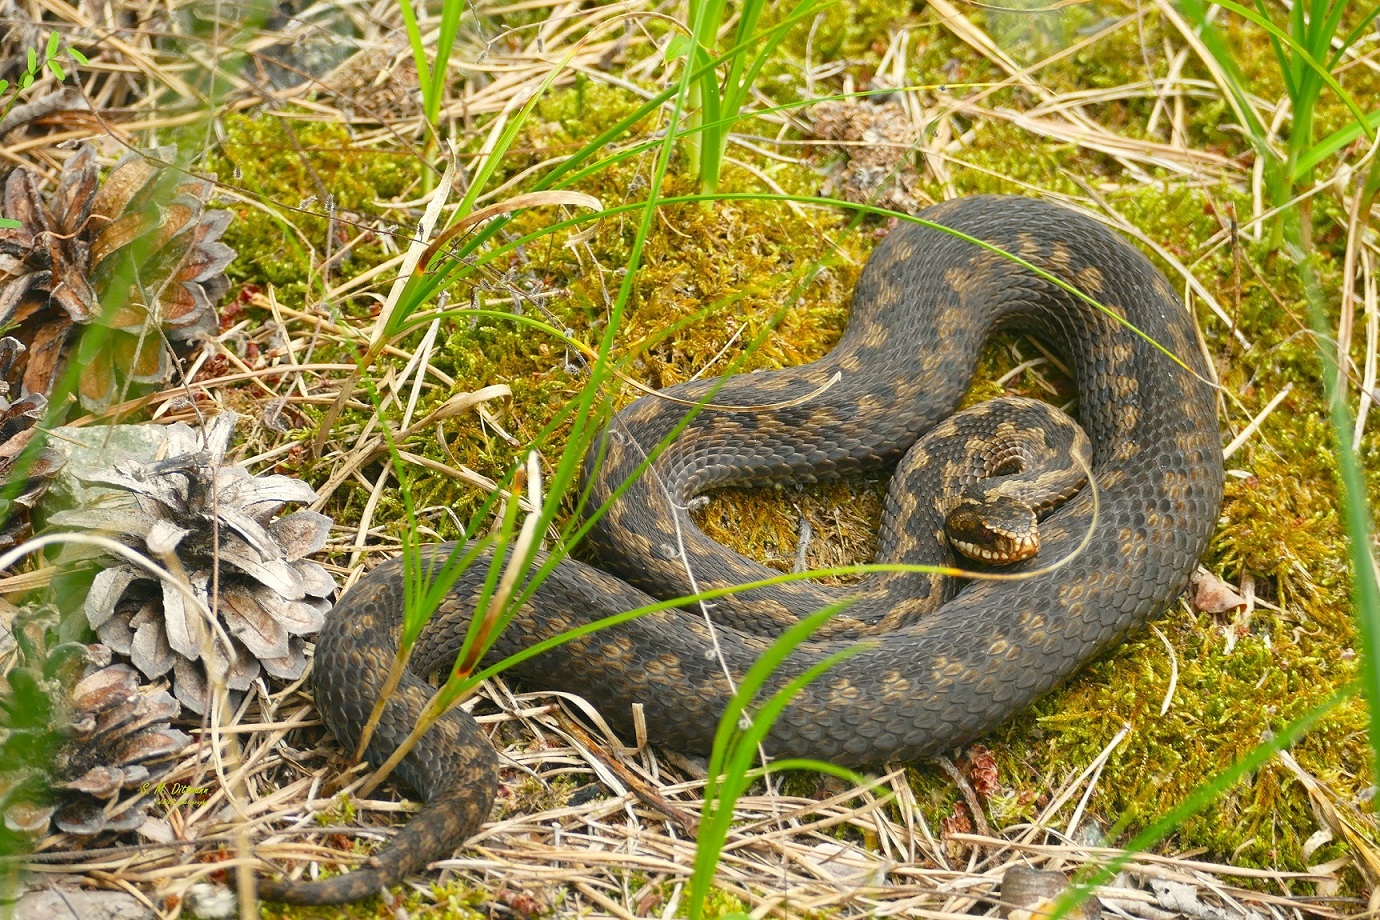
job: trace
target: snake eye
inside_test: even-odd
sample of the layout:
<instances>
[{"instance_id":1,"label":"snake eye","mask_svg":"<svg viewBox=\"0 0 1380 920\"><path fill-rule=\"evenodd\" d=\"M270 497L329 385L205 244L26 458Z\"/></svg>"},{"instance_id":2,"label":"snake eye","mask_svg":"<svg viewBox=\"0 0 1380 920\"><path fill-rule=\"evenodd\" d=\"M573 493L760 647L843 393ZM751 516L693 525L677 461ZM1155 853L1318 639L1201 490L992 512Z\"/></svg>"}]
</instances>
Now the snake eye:
<instances>
[{"instance_id":1,"label":"snake eye","mask_svg":"<svg viewBox=\"0 0 1380 920\"><path fill-rule=\"evenodd\" d=\"M1006 565L1026 560L1038 554L1040 543L1036 515L1029 505L1007 496L995 495L979 499L965 497L946 515L945 530L950 542L957 551L971 560L988 564Z\"/></svg>"}]
</instances>

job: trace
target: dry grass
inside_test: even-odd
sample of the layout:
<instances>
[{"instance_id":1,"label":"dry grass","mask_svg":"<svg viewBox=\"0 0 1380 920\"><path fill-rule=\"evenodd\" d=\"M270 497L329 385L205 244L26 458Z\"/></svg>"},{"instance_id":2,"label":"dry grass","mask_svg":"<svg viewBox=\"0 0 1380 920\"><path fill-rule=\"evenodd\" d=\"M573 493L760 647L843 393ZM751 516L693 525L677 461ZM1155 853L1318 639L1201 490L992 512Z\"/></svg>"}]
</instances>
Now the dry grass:
<instances>
[{"instance_id":1,"label":"dry grass","mask_svg":"<svg viewBox=\"0 0 1380 920\"><path fill-rule=\"evenodd\" d=\"M517 693L495 681L482 696L503 711L479 718L497 737L521 739L505 748L501 812L452 859L437 863L442 884L456 872L464 887L510 907L515 914L602 917L674 916L693 861L703 782L649 748L628 748L607 733L595 738L569 716L571 708L598 723L586 706L556 693ZM1100 773L1096 762L1052 793L1039 821L982 833L969 832L964 814L940 827L929 826L902 769L879 775L858 789L819 788L805 797L768 788L738 801L736 825L725 846L717 886L755 916L910 916L938 918L984 914L1000 907L1000 879L1012 865L1071 872L1100 864L1120 851L1097 844L1102 832L1081 811ZM339 793L351 794L363 776L339 777L341 754L321 733L306 695L294 687L261 701L262 711L204 734L198 751L163 781L208 789L166 815L167 844L70 854L53 838L28 867L41 875L77 875L100 885L156 891L167 908L199 880L223 879L233 866L305 863L348 866L359 862L356 840L383 840L410 809L389 798L352 799L354 821L339 825L318 816L340 814ZM1136 917L1342 918L1357 915L1363 907L1349 899L1296 893L1298 889L1335 890L1338 865L1302 874L1245 868L1192 858L1141 853L1096 894L1106 906ZM285 743L287 733L297 731L322 743L308 751ZM984 798L956 771L979 820ZM410 886L425 894L437 876Z\"/></svg>"},{"instance_id":2,"label":"dry grass","mask_svg":"<svg viewBox=\"0 0 1380 920\"><path fill-rule=\"evenodd\" d=\"M102 37L82 71L80 100L44 113L3 141L0 162L55 165L75 138L106 137L108 150L145 144L150 133L188 125L213 126L225 112L250 110L351 125L355 144L420 157L427 132L411 92L417 81L396 9L389 3L332 3L336 24L308 16L234 39L229 24L190 37L185 6L123 2L112 25L103 6L54 0L7 0L0 11L11 31L6 56L53 27L72 43ZM652 748L589 735L569 714L598 718L564 693L520 693L496 680L480 696L480 716L505 754L503 813L441 868L500 905L479 908L490 915L673 916L691 869L702 786L691 765L669 763ZM740 819L724 851L718 887L755 916L965 916L997 910L996 884L1010 865L1032 865L1070 872L1112 854L1085 809L1111 748L1048 790L1040 821L985 832L987 796L1001 793L954 769L966 800L942 826L930 826L904 771L883 774L861 789L817 788L810 796L763 789L738 804ZM1213 81L1183 77L1192 44L1181 23L1168 78L1110 87L1055 90L1042 81L1044 71L1138 24L1135 11L1111 18L1056 53L1025 65L1013 60L958 2L930 0L928 15L999 77L981 90L940 86L895 93L887 110L903 123L877 137L813 139L799 110L763 116L761 133L736 138L729 153L767 179L761 164L796 159L818 145L886 147L915 152L946 194L957 194L953 171L991 169L969 158L973 123L1006 122L1040 145L1069 147L1101 157L1108 177L1068 176L1055 190L1023 176L1001 175L1010 185L1091 210L1154 249L1215 316L1211 339L1249 349L1230 303L1219 303L1188 261L1120 218L1102 196L1117 183L1175 182L1187 187L1252 186L1251 167L1238 156L1191 146L1185 101L1221 95ZM28 865L35 873L134 891L163 916L176 916L190 884L209 879L236 885L235 867L348 866L359 859L358 840L383 840L408 809L389 797L354 799L347 819L339 798L364 780L362 772L342 777L343 754L322 731L303 687L264 687L236 711L215 713L186 759L163 781L203 789L147 827L156 838L132 848L72 852L65 837L46 839ZM123 404L90 424L139 413L161 421L192 420L223 405L261 420L241 449L255 468L303 458L306 447L269 421L332 402L355 366L338 358L367 344L371 330L334 309L341 301L381 298L403 255L363 272L329 271L342 251L389 232L383 221L336 215L326 252L303 240L324 281L297 304L280 303L271 290L252 293L246 304L272 320L234 323L195 367L188 384ZM485 132L512 113L563 56L574 53L554 88L581 78L646 98L663 71L645 23L666 11L636 0L585 10L579 4L530 1L481 7L484 17L545 13L544 21L513 30L490 25L461 41L459 69L442 119L453 133ZM1323 831L1349 841L1353 856L1300 873L1241 868L1174 855L1139 855L1101 896L1108 905L1136 917L1345 917L1363 915L1368 905L1337 894L1351 870L1371 889L1380 863L1369 822L1317 781L1310 785ZM384 445L366 424L334 430L315 469L332 471L315 485L325 506L345 487L367 497L354 522L338 527L328 553L348 578L397 549L397 535L374 515L392 480L375 465ZM1355 438L1362 442L1377 368L1377 243L1357 200L1351 199L1339 341L1364 396ZM378 383L402 429L433 430L445 419L405 411L414 378L442 392L474 391L454 412L476 416L517 445L485 403L508 396L504 379L454 380L432 364L433 337L389 349L390 369ZM357 30L356 48L311 81L287 88L270 86L269 60L280 46L317 40L343 22ZM874 86L903 87L916 36L900 27L876 51ZM1089 110L1131 99L1153 102L1143 141L1099 123ZM320 202L268 201L224 174L219 180L226 200L296 218L324 215ZM799 77L807 93L853 89L844 63L809 58ZM1259 412L1226 404L1227 440L1240 447L1277 402ZM430 470L479 490L493 490L492 471L473 468L425 458ZM42 569L0 579L0 592L16 597L44 583ZM1259 209L1224 227L1217 245L1254 229L1265 215ZM565 155L556 149L533 154L529 172ZM51 98L58 88L45 78L25 98ZM525 173L484 195L480 203L500 200ZM1177 24L1171 3L1155 0L1157 14ZM420 186L405 207L418 210L428 198ZM1356 66L1375 70L1374 48ZM390 243L401 254L410 242L403 234Z\"/></svg>"}]
</instances>

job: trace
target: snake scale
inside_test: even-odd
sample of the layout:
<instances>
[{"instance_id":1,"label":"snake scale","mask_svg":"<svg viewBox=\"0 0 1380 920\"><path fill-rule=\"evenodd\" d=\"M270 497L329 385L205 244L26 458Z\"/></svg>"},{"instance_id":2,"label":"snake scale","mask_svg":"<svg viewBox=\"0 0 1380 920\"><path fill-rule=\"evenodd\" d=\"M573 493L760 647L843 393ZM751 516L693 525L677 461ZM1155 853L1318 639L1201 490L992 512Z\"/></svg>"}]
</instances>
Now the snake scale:
<instances>
[{"instance_id":1,"label":"snake scale","mask_svg":"<svg viewBox=\"0 0 1380 920\"><path fill-rule=\"evenodd\" d=\"M863 765L923 758L964 744L1014 715L1165 609L1183 590L1214 529L1222 497L1223 469L1213 390L1189 315L1162 274L1123 238L1076 212L1026 197L972 197L930 207L919 217L987 242L1064 281L1105 307L1106 313L1002 254L924 225L902 223L879 244L857 282L847 334L830 354L809 365L677 386L633 403L617 414L584 464L593 508L606 500L697 401L710 401L598 522L588 538L603 570L568 559L555 568L499 640L492 654L505 656L586 621L667 598L752 581L775 573L708 540L687 513L692 498L708 488L820 480L901 462L886 499L878 561L935 562L936 524L922 481L936 464L949 473L962 462L916 438L932 429L958 430L949 418L969 386L984 340L998 328L1031 332L1067 358L1078 389L1078 418L1091 443L1094 490L1085 488L1042 521L1040 556L1009 568L1032 573L1024 580L953 582L907 573L882 573L843 589L799 581L714 600L714 634L701 611L676 609L626 622L538 656L516 670L523 683L574 691L591 701L615 727L628 727L632 703L641 703L653 742L682 751L707 752L734 685L724 671L740 678L784 624L848 595L856 600L826 633L800 646L771 679L774 690L833 652L863 642L864 648L800 692L770 731L768 753ZM359 869L329 881L262 881L264 898L303 903L337 903L364 897L456 847L487 819L497 787L495 754L472 719L457 710L428 732L396 771L427 803L390 843ZM403 604L402 569L396 560L378 566L338 602L317 640L313 682L320 715L347 751L354 748L394 655ZM449 670L489 565L476 564L459 578L420 640L409 667L417 675ZM390 700L366 754L378 763L408 734L432 689L410 672ZM980 407L959 415L979 426L988 413Z\"/></svg>"}]
</instances>

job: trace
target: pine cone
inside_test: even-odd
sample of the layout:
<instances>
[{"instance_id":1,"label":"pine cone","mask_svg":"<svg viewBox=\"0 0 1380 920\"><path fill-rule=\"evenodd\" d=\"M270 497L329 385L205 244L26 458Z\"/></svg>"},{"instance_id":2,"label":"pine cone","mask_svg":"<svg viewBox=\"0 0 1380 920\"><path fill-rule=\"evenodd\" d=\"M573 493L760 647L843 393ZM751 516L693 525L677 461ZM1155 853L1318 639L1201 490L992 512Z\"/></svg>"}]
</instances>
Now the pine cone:
<instances>
[{"instance_id":1,"label":"pine cone","mask_svg":"<svg viewBox=\"0 0 1380 920\"><path fill-rule=\"evenodd\" d=\"M177 702L164 690L140 685L137 673L127 665L110 665L110 650L102 646L59 641L59 618L51 606L16 614L12 628L17 653L0 690L0 812L4 818L2 837L15 844L55 830L85 836L136 829L142 822L155 787L151 781L168 769L191 741L167 722L180 711Z\"/></svg>"},{"instance_id":2,"label":"pine cone","mask_svg":"<svg viewBox=\"0 0 1380 920\"><path fill-rule=\"evenodd\" d=\"M13 337L0 338L0 553L14 547L30 534L29 512L47 489L50 478L56 474L63 464L61 455L46 447L26 451L38 430L35 426L47 412L47 400L40 394L31 394L11 403L7 398L9 386L6 382L17 358L24 352L24 346Z\"/></svg>"},{"instance_id":3,"label":"pine cone","mask_svg":"<svg viewBox=\"0 0 1380 920\"><path fill-rule=\"evenodd\" d=\"M182 587L213 612L217 622L210 625L178 586L157 579L123 559L102 559L84 606L88 619L104 643L130 660L150 680L172 671L175 697L194 712L204 713L209 702L206 655L231 691L245 691L262 670L286 680L299 678L305 668L304 638L319 630L336 584L322 566L304 558L324 547L331 522L325 515L303 509L274 519L286 503L312 502L317 494L302 481L279 475L255 477L241 466L222 463L236 417L227 411L198 431L178 422L167 429L166 459L157 462L121 461L102 473L82 476L86 481L118 490L96 506L59 512L49 517L53 524L103 532L187 579ZM72 546L59 557L59 564L90 557L91 550ZM218 585L218 606L211 607L212 585Z\"/></svg>"},{"instance_id":4,"label":"pine cone","mask_svg":"<svg viewBox=\"0 0 1380 920\"><path fill-rule=\"evenodd\" d=\"M215 304L230 287L223 271L236 253L219 241L232 215L228 210L205 210L211 184L161 167L154 161L172 158L171 147L123 157L101 185L93 146L85 145L64 165L56 191L46 203L39 190L39 177L26 167L13 170L4 187L4 214L21 222L20 228L0 228L0 319L30 350L22 369L23 393L48 395L79 347L79 397L87 409L104 409L131 384L163 384L172 377L169 348L185 348L196 336L214 333L217 327Z\"/></svg>"}]
</instances>

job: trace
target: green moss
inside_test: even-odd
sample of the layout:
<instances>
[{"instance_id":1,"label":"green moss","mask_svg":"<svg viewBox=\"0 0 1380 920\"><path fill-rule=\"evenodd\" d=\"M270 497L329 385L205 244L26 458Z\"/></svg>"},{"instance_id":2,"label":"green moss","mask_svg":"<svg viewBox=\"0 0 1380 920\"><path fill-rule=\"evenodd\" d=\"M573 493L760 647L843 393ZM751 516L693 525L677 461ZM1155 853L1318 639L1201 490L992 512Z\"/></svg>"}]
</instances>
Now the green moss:
<instances>
[{"instance_id":1,"label":"green moss","mask_svg":"<svg viewBox=\"0 0 1380 920\"><path fill-rule=\"evenodd\" d=\"M427 892L418 892L406 887L392 889L397 907L389 908L382 898L375 897L349 905L333 907L291 907L267 904L261 905L260 915L263 920L391 920L400 916L433 918L437 920L485 920L489 917L492 898L489 892L472 888L458 883L435 885ZM337 873L323 872L322 877L329 877Z\"/></svg>"},{"instance_id":2,"label":"green moss","mask_svg":"<svg viewBox=\"0 0 1380 920\"><path fill-rule=\"evenodd\" d=\"M702 916L708 920L717 920L735 915L744 917L750 909L750 905L740 899L718 889L711 889L706 897ZM682 903L681 909L677 912L677 916L688 916L687 910L689 906Z\"/></svg>"},{"instance_id":3,"label":"green moss","mask_svg":"<svg viewBox=\"0 0 1380 920\"><path fill-rule=\"evenodd\" d=\"M234 280L274 286L281 301L296 306L316 300L332 279L362 272L388 258L392 242L370 231L373 227L393 225L398 213L380 208L380 203L395 199L416 182L418 174L413 154L357 145L346 127L338 122L308 121L260 112L223 117L221 141L201 165L228 185L241 189L259 205L240 204L223 240L239 253L226 273ZM365 238L342 258L334 259L326 277L319 272L321 263L363 233ZM367 316L367 301L361 301L356 315Z\"/></svg>"}]
</instances>

